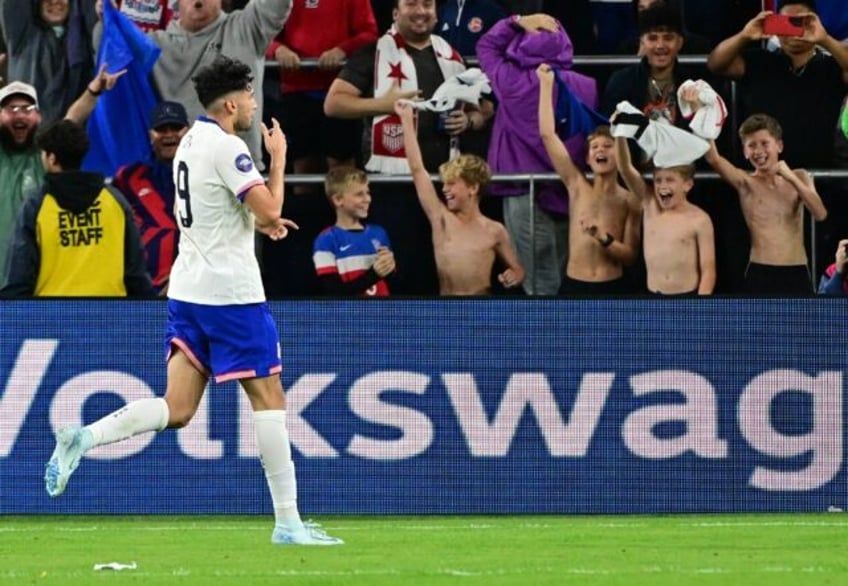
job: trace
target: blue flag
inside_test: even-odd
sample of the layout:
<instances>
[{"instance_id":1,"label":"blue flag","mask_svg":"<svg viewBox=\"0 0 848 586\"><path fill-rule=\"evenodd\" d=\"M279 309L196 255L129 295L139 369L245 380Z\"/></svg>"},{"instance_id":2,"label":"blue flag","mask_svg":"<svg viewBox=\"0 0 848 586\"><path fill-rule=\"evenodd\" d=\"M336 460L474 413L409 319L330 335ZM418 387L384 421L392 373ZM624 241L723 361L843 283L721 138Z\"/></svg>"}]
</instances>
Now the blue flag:
<instances>
[{"instance_id":1,"label":"blue flag","mask_svg":"<svg viewBox=\"0 0 848 586\"><path fill-rule=\"evenodd\" d=\"M556 73L554 77L558 91L557 100L555 106L555 121L558 135L564 140L578 134L590 134L598 125L609 125L609 120L586 105L582 101L572 94L565 82Z\"/></svg>"},{"instance_id":2,"label":"blue flag","mask_svg":"<svg viewBox=\"0 0 848 586\"><path fill-rule=\"evenodd\" d=\"M127 68L127 73L118 80L114 88L106 92L100 97L87 125L91 148L83 164L83 169L102 173L112 177L120 166L136 161L149 159L150 145L148 135L150 114L157 102L149 80L152 69L161 51L136 25L116 10L110 1L104 1L103 6L103 34L97 56L97 72L104 62L110 74Z\"/></svg>"}]
</instances>

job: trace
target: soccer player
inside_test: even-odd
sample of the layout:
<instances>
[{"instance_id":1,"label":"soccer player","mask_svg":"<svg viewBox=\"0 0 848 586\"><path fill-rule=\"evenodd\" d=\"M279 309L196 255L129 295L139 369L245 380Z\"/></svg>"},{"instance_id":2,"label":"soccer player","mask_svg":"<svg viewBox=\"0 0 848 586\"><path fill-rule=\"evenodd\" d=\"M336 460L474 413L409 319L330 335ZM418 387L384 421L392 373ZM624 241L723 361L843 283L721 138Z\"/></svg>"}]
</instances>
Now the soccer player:
<instances>
[{"instance_id":1,"label":"soccer player","mask_svg":"<svg viewBox=\"0 0 848 586\"><path fill-rule=\"evenodd\" d=\"M285 421L285 399L279 375L281 368L278 334L266 303L254 247L254 229L278 240L297 225L281 216L284 193L285 139L275 119L270 130L262 125L264 143L271 160L267 187L255 166L246 144L234 133L250 127L257 109L249 66L221 55L210 65L200 69L192 80L205 112L182 139L174 161L178 214L181 235L178 256L171 271L166 339L167 387L164 398L141 399L83 428L72 427L61 429L44 478L49 495L60 496L81 458L90 448L123 440L141 433L185 426L195 414L210 376L217 382L238 380L249 398L253 411L257 444L274 505L275 525L271 538L273 544L332 545L343 543L315 526L301 521L296 502L296 478Z\"/></svg>"}]
</instances>

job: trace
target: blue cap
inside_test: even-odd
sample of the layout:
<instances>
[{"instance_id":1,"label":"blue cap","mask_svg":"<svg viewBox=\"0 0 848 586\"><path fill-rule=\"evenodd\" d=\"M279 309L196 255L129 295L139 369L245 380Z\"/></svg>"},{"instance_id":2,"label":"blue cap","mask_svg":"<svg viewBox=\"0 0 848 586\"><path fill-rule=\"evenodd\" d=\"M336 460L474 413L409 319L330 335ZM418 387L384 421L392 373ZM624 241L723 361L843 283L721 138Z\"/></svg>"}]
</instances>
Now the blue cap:
<instances>
[{"instance_id":1,"label":"blue cap","mask_svg":"<svg viewBox=\"0 0 848 586\"><path fill-rule=\"evenodd\" d=\"M155 129L167 125L177 125L185 127L188 126L188 117L185 108L180 103L169 101L163 101L156 106L151 114L150 128Z\"/></svg>"}]
</instances>

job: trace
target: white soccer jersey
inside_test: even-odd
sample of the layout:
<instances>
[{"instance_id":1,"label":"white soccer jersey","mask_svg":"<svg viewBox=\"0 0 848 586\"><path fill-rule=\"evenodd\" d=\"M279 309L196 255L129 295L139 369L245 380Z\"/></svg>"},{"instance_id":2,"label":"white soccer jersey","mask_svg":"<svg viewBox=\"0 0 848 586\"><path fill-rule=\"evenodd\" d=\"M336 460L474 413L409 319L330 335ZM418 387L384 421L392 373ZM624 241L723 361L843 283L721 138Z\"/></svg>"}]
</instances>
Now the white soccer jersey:
<instances>
[{"instance_id":1,"label":"white soccer jersey","mask_svg":"<svg viewBox=\"0 0 848 586\"><path fill-rule=\"evenodd\" d=\"M224 305L263 302L265 297L254 246L254 214L241 202L249 188L264 182L251 157L246 143L240 137L226 133L215 121L201 116L181 140L173 164L176 191L175 206L180 235L178 254L171 271L168 296L173 299L207 305Z\"/></svg>"}]
</instances>

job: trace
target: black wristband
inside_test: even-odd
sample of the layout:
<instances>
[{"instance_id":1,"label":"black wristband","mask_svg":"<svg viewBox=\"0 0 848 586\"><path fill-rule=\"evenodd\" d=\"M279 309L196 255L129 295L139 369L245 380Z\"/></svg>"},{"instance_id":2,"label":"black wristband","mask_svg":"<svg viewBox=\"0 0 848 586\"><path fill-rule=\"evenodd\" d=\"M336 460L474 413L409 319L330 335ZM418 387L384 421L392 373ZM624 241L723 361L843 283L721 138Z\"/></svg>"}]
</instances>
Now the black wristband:
<instances>
[{"instance_id":1,"label":"black wristband","mask_svg":"<svg viewBox=\"0 0 848 586\"><path fill-rule=\"evenodd\" d=\"M602 241L600 243L604 248L608 248L615 240L615 239L611 234L607 233L606 238Z\"/></svg>"},{"instance_id":2,"label":"black wristband","mask_svg":"<svg viewBox=\"0 0 848 586\"><path fill-rule=\"evenodd\" d=\"M87 87L86 90L88 93L95 97L96 97L100 96L103 92L103 90L98 91L96 92L90 89L90 87Z\"/></svg>"}]
</instances>

